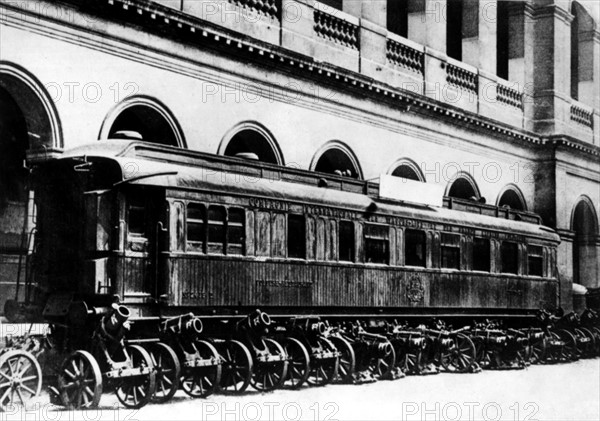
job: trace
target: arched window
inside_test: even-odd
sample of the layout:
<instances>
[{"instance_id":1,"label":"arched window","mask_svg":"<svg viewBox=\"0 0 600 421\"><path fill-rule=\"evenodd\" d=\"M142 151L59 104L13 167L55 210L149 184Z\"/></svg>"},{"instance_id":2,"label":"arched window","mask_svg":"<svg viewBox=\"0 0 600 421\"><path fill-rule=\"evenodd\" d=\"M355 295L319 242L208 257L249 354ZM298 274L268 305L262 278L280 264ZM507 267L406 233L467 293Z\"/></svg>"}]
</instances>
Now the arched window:
<instances>
[{"instance_id":1,"label":"arched window","mask_svg":"<svg viewBox=\"0 0 600 421\"><path fill-rule=\"evenodd\" d=\"M223 155L253 160L281 165L285 164L281 151L278 144L270 132L263 126L254 122L244 122L236 126L227 133L220 145L218 153Z\"/></svg>"},{"instance_id":2,"label":"arched window","mask_svg":"<svg viewBox=\"0 0 600 421\"><path fill-rule=\"evenodd\" d=\"M465 172L461 172L456 175L454 179L448 186L446 191L446 195L450 197L461 199L470 200L480 200L481 197L479 189L475 181L471 175Z\"/></svg>"},{"instance_id":3,"label":"arched window","mask_svg":"<svg viewBox=\"0 0 600 421\"><path fill-rule=\"evenodd\" d=\"M356 157L350 148L340 142L334 141L328 143L317 152L311 164L311 169L315 171L349 177L359 179L363 179L362 171Z\"/></svg>"},{"instance_id":4,"label":"arched window","mask_svg":"<svg viewBox=\"0 0 600 421\"><path fill-rule=\"evenodd\" d=\"M526 202L524 196L518 187L513 185L508 185L510 186L505 187L498 197L497 206L502 207L508 207L515 210L523 211L527 210Z\"/></svg>"},{"instance_id":5,"label":"arched window","mask_svg":"<svg viewBox=\"0 0 600 421\"><path fill-rule=\"evenodd\" d=\"M594 105L594 95L595 91L594 80L597 82L597 77L594 73L593 67L594 59L594 34L596 25L592 17L583 5L583 3L573 2L571 8L573 19L571 23L571 97L590 105Z\"/></svg>"},{"instance_id":6,"label":"arched window","mask_svg":"<svg viewBox=\"0 0 600 421\"><path fill-rule=\"evenodd\" d=\"M598 250L596 244L598 233L598 223L597 214L594 208L593 203L589 198L584 196L578 200L577 204L574 209L572 219L572 229L575 233L573 245L573 282L589 287L594 288L599 287L598 280Z\"/></svg>"},{"instance_id":7,"label":"arched window","mask_svg":"<svg viewBox=\"0 0 600 421\"><path fill-rule=\"evenodd\" d=\"M118 132L135 132L139 134L144 141L154 143L185 148L186 144L180 127L173 115L163 104L156 100L148 97L137 96L128 98L112 110L104 122L100 134L100 139L109 139L121 136Z\"/></svg>"},{"instance_id":8,"label":"arched window","mask_svg":"<svg viewBox=\"0 0 600 421\"><path fill-rule=\"evenodd\" d=\"M425 178L421 170L417 164L413 161L406 158L402 158L394 163L390 172L391 175L398 177L412 180L416 181L425 182Z\"/></svg>"}]
</instances>

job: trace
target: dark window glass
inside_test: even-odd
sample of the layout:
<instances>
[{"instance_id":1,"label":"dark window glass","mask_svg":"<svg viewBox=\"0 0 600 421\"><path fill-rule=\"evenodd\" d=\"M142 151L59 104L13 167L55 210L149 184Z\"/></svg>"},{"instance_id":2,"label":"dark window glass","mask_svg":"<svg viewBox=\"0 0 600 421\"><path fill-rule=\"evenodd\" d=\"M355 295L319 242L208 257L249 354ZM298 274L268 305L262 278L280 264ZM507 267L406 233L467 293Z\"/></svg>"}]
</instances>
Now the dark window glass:
<instances>
[{"instance_id":1,"label":"dark window glass","mask_svg":"<svg viewBox=\"0 0 600 421\"><path fill-rule=\"evenodd\" d=\"M441 240L441 267L443 268L460 269L460 235L442 233Z\"/></svg>"},{"instance_id":2,"label":"dark window glass","mask_svg":"<svg viewBox=\"0 0 600 421\"><path fill-rule=\"evenodd\" d=\"M425 231L408 229L405 232L405 265L410 266L414 266L425 267L426 236Z\"/></svg>"},{"instance_id":3,"label":"dark window glass","mask_svg":"<svg viewBox=\"0 0 600 421\"><path fill-rule=\"evenodd\" d=\"M501 258L502 266L501 271L504 273L518 274L518 247L517 243L504 241L501 245Z\"/></svg>"},{"instance_id":4,"label":"dark window glass","mask_svg":"<svg viewBox=\"0 0 600 421\"><path fill-rule=\"evenodd\" d=\"M245 213L244 209L232 208L229 209L228 228L227 234L228 236L228 254L244 254L245 234Z\"/></svg>"},{"instance_id":5,"label":"dark window glass","mask_svg":"<svg viewBox=\"0 0 600 421\"><path fill-rule=\"evenodd\" d=\"M225 208L221 206L210 206L208 212L208 253L223 253L224 249L225 235L225 214L226 216Z\"/></svg>"},{"instance_id":6,"label":"dark window glass","mask_svg":"<svg viewBox=\"0 0 600 421\"><path fill-rule=\"evenodd\" d=\"M204 205L192 203L189 203L187 207L187 215L186 219L187 229L187 247L188 251L197 251L202 252L205 239L205 229L206 209Z\"/></svg>"},{"instance_id":7,"label":"dark window glass","mask_svg":"<svg viewBox=\"0 0 600 421\"><path fill-rule=\"evenodd\" d=\"M303 215L288 215L287 238L288 257L293 258L306 258L306 223Z\"/></svg>"},{"instance_id":8,"label":"dark window glass","mask_svg":"<svg viewBox=\"0 0 600 421\"><path fill-rule=\"evenodd\" d=\"M347 261L351 262L354 261L355 240L354 233L354 226L353 222L347 221L340 221L339 226L339 261Z\"/></svg>"},{"instance_id":9,"label":"dark window glass","mask_svg":"<svg viewBox=\"0 0 600 421\"><path fill-rule=\"evenodd\" d=\"M364 228L365 250L365 262L370 263L389 264L389 226L365 224Z\"/></svg>"},{"instance_id":10,"label":"dark window glass","mask_svg":"<svg viewBox=\"0 0 600 421\"><path fill-rule=\"evenodd\" d=\"M473 260L472 264L473 270L478 271L490 272L490 240L483 238L477 238L477 237L473 239Z\"/></svg>"},{"instance_id":11,"label":"dark window glass","mask_svg":"<svg viewBox=\"0 0 600 421\"><path fill-rule=\"evenodd\" d=\"M528 274L531 276L543 276L543 248L540 246L528 245Z\"/></svg>"},{"instance_id":12,"label":"dark window glass","mask_svg":"<svg viewBox=\"0 0 600 421\"><path fill-rule=\"evenodd\" d=\"M128 207L128 231L130 235L137 236L146 237L146 212L143 197L135 195L129 196Z\"/></svg>"}]
</instances>

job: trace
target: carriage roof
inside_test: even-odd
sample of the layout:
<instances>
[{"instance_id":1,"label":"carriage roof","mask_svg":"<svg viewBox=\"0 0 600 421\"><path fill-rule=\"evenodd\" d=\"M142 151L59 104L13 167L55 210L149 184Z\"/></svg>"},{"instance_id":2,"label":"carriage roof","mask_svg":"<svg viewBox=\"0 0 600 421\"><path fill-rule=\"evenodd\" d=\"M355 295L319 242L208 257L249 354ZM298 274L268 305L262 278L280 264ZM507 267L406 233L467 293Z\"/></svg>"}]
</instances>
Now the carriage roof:
<instances>
[{"instance_id":1,"label":"carriage roof","mask_svg":"<svg viewBox=\"0 0 600 421\"><path fill-rule=\"evenodd\" d=\"M67 151L58 161L79 160L83 158L90 162L97 162L107 166L112 166L111 173L115 185L140 185L162 187L169 191L184 190L200 192L219 192L230 195L261 198L342 209L365 213L373 213L497 231L505 231L526 236L542 238L547 241L559 242L559 236L551 229L541 225L414 203L393 201L355 192L316 186L287 180L264 178L237 172L241 160L212 156L213 160L222 164L220 169L216 169L215 165L191 165L189 161L182 162L174 159L173 154L177 154L177 149L159 147L154 149L154 153L144 155L136 152L135 142L121 140L111 141L97 142ZM168 155L162 155L160 151L165 151Z\"/></svg>"}]
</instances>

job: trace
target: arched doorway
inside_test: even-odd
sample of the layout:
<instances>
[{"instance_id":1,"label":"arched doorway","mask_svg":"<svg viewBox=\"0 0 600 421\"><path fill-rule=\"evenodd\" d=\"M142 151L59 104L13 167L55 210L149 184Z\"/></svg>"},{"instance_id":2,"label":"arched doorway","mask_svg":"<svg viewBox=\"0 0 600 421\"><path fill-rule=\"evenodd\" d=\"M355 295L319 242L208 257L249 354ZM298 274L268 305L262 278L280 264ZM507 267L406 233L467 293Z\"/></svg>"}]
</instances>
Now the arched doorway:
<instances>
[{"instance_id":1,"label":"arched doorway","mask_svg":"<svg viewBox=\"0 0 600 421\"><path fill-rule=\"evenodd\" d=\"M285 165L284 160L278 144L272 134L263 126L254 122L245 122L238 125L229 131L221 143L219 150L219 154L280 165Z\"/></svg>"},{"instance_id":2,"label":"arched doorway","mask_svg":"<svg viewBox=\"0 0 600 421\"><path fill-rule=\"evenodd\" d=\"M314 157L311 164L311 169L317 172L320 172L358 179L363 179L362 169L355 155L351 149L343 143L337 141L333 141L328 143L317 152Z\"/></svg>"},{"instance_id":3,"label":"arched doorway","mask_svg":"<svg viewBox=\"0 0 600 421\"><path fill-rule=\"evenodd\" d=\"M500 194L497 202L497 206L502 207L507 207L514 210L523 211L527 210L526 202L524 196L518 187L511 185L504 188Z\"/></svg>"},{"instance_id":4,"label":"arched doorway","mask_svg":"<svg viewBox=\"0 0 600 421\"><path fill-rule=\"evenodd\" d=\"M42 85L36 78L20 67L11 63L0 62L0 259L2 266L0 273L0 314L2 314L6 299L15 299L16 281L18 276L20 256L27 253L27 238L34 226L33 205L33 197L28 188L27 156L29 151L41 159L50 158L53 151L62 147L60 126L55 107ZM24 299L23 289L20 289L19 299Z\"/></svg>"},{"instance_id":5,"label":"arched doorway","mask_svg":"<svg viewBox=\"0 0 600 421\"><path fill-rule=\"evenodd\" d=\"M454 198L462 199L467 200L481 200L481 197L479 189L475 181L471 175L462 171L461 173L457 174L453 181L448 185L446 192L446 196Z\"/></svg>"},{"instance_id":6,"label":"arched doorway","mask_svg":"<svg viewBox=\"0 0 600 421\"><path fill-rule=\"evenodd\" d=\"M598 222L597 215L591 200L584 196L578 202L574 209L572 217L572 229L575 234L573 244L573 282L591 288L595 288L600 287L598 276L598 249L597 245L598 237Z\"/></svg>"},{"instance_id":7,"label":"arched doorway","mask_svg":"<svg viewBox=\"0 0 600 421\"><path fill-rule=\"evenodd\" d=\"M149 97L138 96L128 98L116 106L109 114L103 124L100 134L100 139L109 139L118 137L117 132L135 132L139 134L144 141L152 143L185 148L186 144L181 128L173 115L167 107L157 100Z\"/></svg>"}]
</instances>

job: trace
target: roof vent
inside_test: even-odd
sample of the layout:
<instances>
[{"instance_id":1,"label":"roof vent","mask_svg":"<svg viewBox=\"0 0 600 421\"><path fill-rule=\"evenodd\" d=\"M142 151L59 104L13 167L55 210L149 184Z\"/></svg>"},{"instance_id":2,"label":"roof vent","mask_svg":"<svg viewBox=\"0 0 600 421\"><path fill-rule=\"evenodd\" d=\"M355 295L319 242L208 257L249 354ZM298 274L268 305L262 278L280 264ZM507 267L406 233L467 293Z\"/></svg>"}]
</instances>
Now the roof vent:
<instances>
[{"instance_id":1,"label":"roof vent","mask_svg":"<svg viewBox=\"0 0 600 421\"><path fill-rule=\"evenodd\" d=\"M112 139L120 139L135 140L139 140L139 141L143 140L143 136L138 132L129 130L121 130L123 131L118 131L109 136Z\"/></svg>"}]
</instances>

